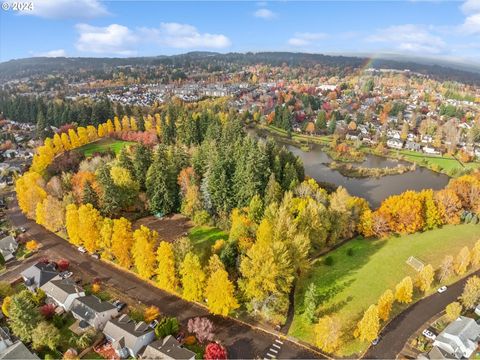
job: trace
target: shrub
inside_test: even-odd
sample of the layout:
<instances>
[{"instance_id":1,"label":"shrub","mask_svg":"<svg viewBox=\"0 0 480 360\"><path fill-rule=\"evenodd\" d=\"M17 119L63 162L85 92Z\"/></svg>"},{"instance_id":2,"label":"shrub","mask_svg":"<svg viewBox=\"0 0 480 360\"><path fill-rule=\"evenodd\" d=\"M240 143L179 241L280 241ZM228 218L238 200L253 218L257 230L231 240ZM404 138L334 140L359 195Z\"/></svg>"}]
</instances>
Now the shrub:
<instances>
[{"instance_id":1,"label":"shrub","mask_svg":"<svg viewBox=\"0 0 480 360\"><path fill-rule=\"evenodd\" d=\"M206 346L204 355L204 359L207 360L227 359L227 352L225 348L221 345L217 343L211 343Z\"/></svg>"},{"instance_id":2,"label":"shrub","mask_svg":"<svg viewBox=\"0 0 480 360\"><path fill-rule=\"evenodd\" d=\"M204 343L206 341L213 341L214 337L214 328L213 324L209 319L205 318L196 317L188 321L188 331L196 335L196 337L200 343Z\"/></svg>"},{"instance_id":3,"label":"shrub","mask_svg":"<svg viewBox=\"0 0 480 360\"><path fill-rule=\"evenodd\" d=\"M193 221L196 225L200 226L209 224L211 220L210 216L207 211L203 210L202 210L200 211L199 211L194 214Z\"/></svg>"},{"instance_id":4,"label":"shrub","mask_svg":"<svg viewBox=\"0 0 480 360\"><path fill-rule=\"evenodd\" d=\"M192 336L187 336L184 341L184 344L187 345L192 345L196 343L196 339L195 336L194 336L190 335Z\"/></svg>"},{"instance_id":5,"label":"shrub","mask_svg":"<svg viewBox=\"0 0 480 360\"><path fill-rule=\"evenodd\" d=\"M39 311L47 320L52 318L55 313L55 306L52 304L46 304L42 306L41 306Z\"/></svg>"},{"instance_id":6,"label":"shrub","mask_svg":"<svg viewBox=\"0 0 480 360\"><path fill-rule=\"evenodd\" d=\"M37 250L38 246L38 244L35 240L31 240L27 242L25 246L27 250L32 251L33 251Z\"/></svg>"},{"instance_id":7,"label":"shrub","mask_svg":"<svg viewBox=\"0 0 480 360\"><path fill-rule=\"evenodd\" d=\"M178 320L174 317L164 317L159 323L155 329L155 333L158 338L163 338L169 335L175 335L178 333L179 329L179 324Z\"/></svg>"},{"instance_id":8,"label":"shrub","mask_svg":"<svg viewBox=\"0 0 480 360\"><path fill-rule=\"evenodd\" d=\"M325 265L330 266L332 266L334 264L334 260L332 256L327 256L329 257L326 257L324 261L325 263Z\"/></svg>"},{"instance_id":9,"label":"shrub","mask_svg":"<svg viewBox=\"0 0 480 360\"><path fill-rule=\"evenodd\" d=\"M347 251L347 256L352 256L354 255L354 251L353 248L349 248Z\"/></svg>"},{"instance_id":10,"label":"shrub","mask_svg":"<svg viewBox=\"0 0 480 360\"><path fill-rule=\"evenodd\" d=\"M57 262L57 264L58 270L62 272L68 270L69 266L69 261L65 259L62 259Z\"/></svg>"},{"instance_id":11,"label":"shrub","mask_svg":"<svg viewBox=\"0 0 480 360\"><path fill-rule=\"evenodd\" d=\"M153 305L148 307L147 307L144 312L144 321L148 323L149 323L158 318L160 314L160 312L159 308Z\"/></svg>"}]
</instances>

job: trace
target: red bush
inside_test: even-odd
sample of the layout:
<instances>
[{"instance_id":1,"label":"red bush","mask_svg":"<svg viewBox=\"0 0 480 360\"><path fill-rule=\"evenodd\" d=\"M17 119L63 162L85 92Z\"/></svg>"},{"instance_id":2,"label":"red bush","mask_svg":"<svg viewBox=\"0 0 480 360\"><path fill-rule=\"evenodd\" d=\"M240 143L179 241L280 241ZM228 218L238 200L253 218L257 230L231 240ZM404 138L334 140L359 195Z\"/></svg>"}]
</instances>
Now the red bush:
<instances>
[{"instance_id":1,"label":"red bush","mask_svg":"<svg viewBox=\"0 0 480 360\"><path fill-rule=\"evenodd\" d=\"M40 307L40 311L41 315L48 319L52 318L55 312L55 306L52 304L46 304Z\"/></svg>"},{"instance_id":2,"label":"red bush","mask_svg":"<svg viewBox=\"0 0 480 360\"><path fill-rule=\"evenodd\" d=\"M65 259L62 259L57 262L57 264L58 270L62 272L68 270L69 266L69 261Z\"/></svg>"},{"instance_id":3,"label":"red bush","mask_svg":"<svg viewBox=\"0 0 480 360\"><path fill-rule=\"evenodd\" d=\"M221 345L217 343L210 343L206 346L205 350L204 357L205 360L220 360L227 359L227 352L225 348Z\"/></svg>"}]
</instances>

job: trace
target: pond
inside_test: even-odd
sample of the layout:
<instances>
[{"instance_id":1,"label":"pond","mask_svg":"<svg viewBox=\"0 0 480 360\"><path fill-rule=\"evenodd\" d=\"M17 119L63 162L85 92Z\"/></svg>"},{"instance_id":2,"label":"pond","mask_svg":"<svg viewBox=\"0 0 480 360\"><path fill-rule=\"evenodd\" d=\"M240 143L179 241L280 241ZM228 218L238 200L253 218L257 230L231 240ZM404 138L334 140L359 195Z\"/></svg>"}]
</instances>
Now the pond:
<instances>
[{"instance_id":1,"label":"pond","mask_svg":"<svg viewBox=\"0 0 480 360\"><path fill-rule=\"evenodd\" d=\"M346 188L351 195L365 198L373 208L377 208L384 199L392 195L399 194L407 190L412 190L419 191L425 189L439 190L443 188L448 184L449 178L447 175L437 173L426 168L417 166L416 170L403 173L404 174L390 175L381 177L359 178L346 177L336 170L331 169L328 165L332 160L322 149L320 145L315 144L311 145L311 150L306 152L295 146L287 144L279 137L273 137L277 142L284 144L293 153L301 158L303 162L305 170L305 174L319 182L329 183ZM361 163L356 163L355 166L375 168L395 167L399 164L409 164L409 163L374 155L367 154L365 160ZM254 136L260 135L253 130L247 131Z\"/></svg>"},{"instance_id":2,"label":"pond","mask_svg":"<svg viewBox=\"0 0 480 360\"><path fill-rule=\"evenodd\" d=\"M298 148L292 145L286 145L290 151L301 158L304 164L306 175L320 182L326 182L345 187L351 195L362 197L366 199L370 204L374 208L378 207L382 201L390 195L399 194L407 190L414 190L419 191L425 189L439 190L446 186L449 180L448 176L434 172L426 168L417 166L416 170L401 174L385 176L377 178L352 178L344 176L337 171L329 168L326 164L332 161L330 157L317 145L312 146L312 148L309 152L305 152ZM394 167L403 162L374 155L367 154L365 161L354 165L358 166L374 168Z\"/></svg>"}]
</instances>

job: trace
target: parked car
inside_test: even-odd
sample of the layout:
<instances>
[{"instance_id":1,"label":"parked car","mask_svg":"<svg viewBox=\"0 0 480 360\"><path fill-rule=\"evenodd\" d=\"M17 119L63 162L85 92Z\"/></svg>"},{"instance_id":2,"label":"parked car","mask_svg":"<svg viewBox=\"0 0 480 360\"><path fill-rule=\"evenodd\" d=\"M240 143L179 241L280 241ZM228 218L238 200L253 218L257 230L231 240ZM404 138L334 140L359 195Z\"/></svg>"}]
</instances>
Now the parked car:
<instances>
[{"instance_id":1,"label":"parked car","mask_svg":"<svg viewBox=\"0 0 480 360\"><path fill-rule=\"evenodd\" d=\"M25 233L27 231L25 227L19 227L18 229L20 233Z\"/></svg>"},{"instance_id":2,"label":"parked car","mask_svg":"<svg viewBox=\"0 0 480 360\"><path fill-rule=\"evenodd\" d=\"M446 291L447 290L447 286L443 286L437 289L438 294L439 293L442 293Z\"/></svg>"},{"instance_id":3,"label":"parked car","mask_svg":"<svg viewBox=\"0 0 480 360\"><path fill-rule=\"evenodd\" d=\"M377 345L380 341L380 337L375 338L374 341L373 339L371 343L373 346Z\"/></svg>"},{"instance_id":4,"label":"parked car","mask_svg":"<svg viewBox=\"0 0 480 360\"><path fill-rule=\"evenodd\" d=\"M85 248L82 246L81 246L77 248L78 251L82 253L86 253L87 252Z\"/></svg>"},{"instance_id":5,"label":"parked car","mask_svg":"<svg viewBox=\"0 0 480 360\"><path fill-rule=\"evenodd\" d=\"M66 279L71 277L73 274L72 272L68 271L64 271L59 274L59 275L62 279Z\"/></svg>"},{"instance_id":6,"label":"parked car","mask_svg":"<svg viewBox=\"0 0 480 360\"><path fill-rule=\"evenodd\" d=\"M93 258L98 260L99 258L100 260L100 256L96 253L95 253L91 255Z\"/></svg>"},{"instance_id":7,"label":"parked car","mask_svg":"<svg viewBox=\"0 0 480 360\"><path fill-rule=\"evenodd\" d=\"M159 324L158 320L154 319L148 326L150 327L148 328L155 329L158 324Z\"/></svg>"},{"instance_id":8,"label":"parked car","mask_svg":"<svg viewBox=\"0 0 480 360\"><path fill-rule=\"evenodd\" d=\"M117 299L112 302L112 306L113 305L118 309L116 310L120 312L123 308L127 307L126 306L126 303L122 302L121 301Z\"/></svg>"},{"instance_id":9,"label":"parked car","mask_svg":"<svg viewBox=\"0 0 480 360\"><path fill-rule=\"evenodd\" d=\"M426 329L422 331L422 334L427 338L431 340L435 340L436 339L436 335L434 333L427 329Z\"/></svg>"}]
</instances>

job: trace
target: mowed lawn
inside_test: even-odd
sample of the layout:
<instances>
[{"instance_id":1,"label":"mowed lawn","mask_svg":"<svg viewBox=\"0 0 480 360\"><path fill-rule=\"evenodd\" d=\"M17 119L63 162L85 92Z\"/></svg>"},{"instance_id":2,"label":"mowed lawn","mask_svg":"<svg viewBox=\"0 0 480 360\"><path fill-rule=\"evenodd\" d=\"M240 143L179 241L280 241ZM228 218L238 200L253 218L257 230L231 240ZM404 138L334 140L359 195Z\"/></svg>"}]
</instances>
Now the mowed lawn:
<instances>
[{"instance_id":1,"label":"mowed lawn","mask_svg":"<svg viewBox=\"0 0 480 360\"><path fill-rule=\"evenodd\" d=\"M88 157L95 153L100 153L105 152L111 150L117 154L121 151L122 148L128 145L134 144L134 142L112 139L108 138L106 139L102 139L95 142L90 143L76 149L78 151L82 153L87 157Z\"/></svg>"},{"instance_id":2,"label":"mowed lawn","mask_svg":"<svg viewBox=\"0 0 480 360\"><path fill-rule=\"evenodd\" d=\"M466 168L471 168L473 169L480 168L480 162L463 163L463 166L458 160L451 156L446 155L444 156L427 156L418 152L405 150L403 150L398 153L403 156L406 160L420 164L424 161L430 165L434 165L439 166L446 172L457 170L462 170Z\"/></svg>"},{"instance_id":3,"label":"mowed lawn","mask_svg":"<svg viewBox=\"0 0 480 360\"><path fill-rule=\"evenodd\" d=\"M217 240L228 240L228 234L222 230L214 227L206 226L196 226L190 230L188 236L190 239L195 252L199 257L201 262L206 265L211 254L211 249Z\"/></svg>"},{"instance_id":4,"label":"mowed lawn","mask_svg":"<svg viewBox=\"0 0 480 360\"><path fill-rule=\"evenodd\" d=\"M337 315L344 325L346 334L352 334L354 329L364 310L372 304L376 303L380 295L387 289L394 290L397 283L408 274L412 276L416 273L405 261L412 255L422 260L426 264L430 263L437 269L446 254L456 255L463 246L473 247L474 243L480 239L480 226L468 224L445 226L441 229L406 236L392 237L385 240L369 240L358 238L348 242L325 256L316 260L308 274L301 278L296 286L295 299L295 315L288 334L314 344L314 326L305 321L303 314L303 300L306 287L313 281L319 291L319 316L328 315ZM349 356L362 351L367 344L351 340L350 335L348 340L337 355ZM327 266L324 259L330 255L333 259L333 265ZM400 307L393 307L396 312L400 311Z\"/></svg>"}]
</instances>

